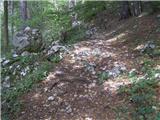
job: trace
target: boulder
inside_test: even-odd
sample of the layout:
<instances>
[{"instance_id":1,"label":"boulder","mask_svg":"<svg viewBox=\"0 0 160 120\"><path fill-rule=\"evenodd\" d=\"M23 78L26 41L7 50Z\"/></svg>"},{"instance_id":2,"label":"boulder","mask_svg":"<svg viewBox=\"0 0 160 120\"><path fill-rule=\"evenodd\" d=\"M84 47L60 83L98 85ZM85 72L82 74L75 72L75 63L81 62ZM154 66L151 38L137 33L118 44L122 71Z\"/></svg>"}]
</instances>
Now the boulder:
<instances>
[{"instance_id":1,"label":"boulder","mask_svg":"<svg viewBox=\"0 0 160 120\"><path fill-rule=\"evenodd\" d=\"M153 56L154 52L156 48L156 44L152 41L148 41L140 51L141 54L148 54L149 56Z\"/></svg>"},{"instance_id":2,"label":"boulder","mask_svg":"<svg viewBox=\"0 0 160 120\"><path fill-rule=\"evenodd\" d=\"M48 58L53 55L56 55L58 52L58 54L63 52L64 54L65 52L68 53L69 52L67 48L64 46L60 45L59 41L53 41L50 46L48 46L45 50L44 48L43 52L47 58Z\"/></svg>"},{"instance_id":3,"label":"boulder","mask_svg":"<svg viewBox=\"0 0 160 120\"><path fill-rule=\"evenodd\" d=\"M86 36L86 38L91 38L97 31L96 27L92 27L90 28L85 32Z\"/></svg>"},{"instance_id":4,"label":"boulder","mask_svg":"<svg viewBox=\"0 0 160 120\"><path fill-rule=\"evenodd\" d=\"M42 40L42 35L39 29L31 29L30 27L26 27L25 29L20 31L16 33L13 40L13 44L16 49L17 53L22 53L23 51L34 52L39 52L42 48L43 45Z\"/></svg>"},{"instance_id":5,"label":"boulder","mask_svg":"<svg viewBox=\"0 0 160 120\"><path fill-rule=\"evenodd\" d=\"M110 70L105 71L108 72L109 77L114 77L112 78L118 77L118 76L126 71L127 71L127 69L124 64L116 62L114 63L114 67Z\"/></svg>"}]
</instances>

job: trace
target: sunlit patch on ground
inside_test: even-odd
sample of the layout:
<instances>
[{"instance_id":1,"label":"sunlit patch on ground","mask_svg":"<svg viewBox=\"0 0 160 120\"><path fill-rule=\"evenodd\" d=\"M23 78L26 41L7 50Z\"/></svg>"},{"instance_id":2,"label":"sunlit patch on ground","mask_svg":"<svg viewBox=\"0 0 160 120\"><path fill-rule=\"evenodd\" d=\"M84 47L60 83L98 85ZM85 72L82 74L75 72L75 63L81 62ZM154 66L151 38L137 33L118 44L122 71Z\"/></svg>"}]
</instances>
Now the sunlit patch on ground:
<instances>
[{"instance_id":1,"label":"sunlit patch on ground","mask_svg":"<svg viewBox=\"0 0 160 120\"><path fill-rule=\"evenodd\" d=\"M123 86L130 84L132 83L127 79L127 82L126 80L124 81L125 80L119 81L115 81L111 80L104 82L103 87L104 85L104 90L109 90L113 92L115 92L120 88Z\"/></svg>"}]
</instances>

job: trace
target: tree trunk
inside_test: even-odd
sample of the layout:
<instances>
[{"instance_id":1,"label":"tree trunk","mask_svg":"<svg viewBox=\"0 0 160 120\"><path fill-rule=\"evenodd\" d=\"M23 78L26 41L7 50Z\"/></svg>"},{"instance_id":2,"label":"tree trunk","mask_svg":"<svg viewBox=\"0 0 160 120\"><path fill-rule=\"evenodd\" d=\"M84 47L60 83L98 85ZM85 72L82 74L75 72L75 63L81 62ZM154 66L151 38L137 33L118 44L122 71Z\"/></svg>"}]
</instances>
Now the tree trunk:
<instances>
[{"instance_id":1,"label":"tree trunk","mask_svg":"<svg viewBox=\"0 0 160 120\"><path fill-rule=\"evenodd\" d=\"M27 19L31 19L31 16L29 8L27 8Z\"/></svg>"},{"instance_id":2,"label":"tree trunk","mask_svg":"<svg viewBox=\"0 0 160 120\"><path fill-rule=\"evenodd\" d=\"M11 39L13 42L14 29L14 22L13 18L14 12L14 5L13 1L9 1L9 15L12 16L10 27L11 26L10 30L11 32Z\"/></svg>"},{"instance_id":3,"label":"tree trunk","mask_svg":"<svg viewBox=\"0 0 160 120\"><path fill-rule=\"evenodd\" d=\"M141 1L133 1L131 2L130 3L130 8L132 17L133 16L139 16L142 12L142 10Z\"/></svg>"},{"instance_id":4,"label":"tree trunk","mask_svg":"<svg viewBox=\"0 0 160 120\"><path fill-rule=\"evenodd\" d=\"M129 3L128 1L123 1L121 2L120 15L120 20L129 18L131 14L130 12Z\"/></svg>"},{"instance_id":5,"label":"tree trunk","mask_svg":"<svg viewBox=\"0 0 160 120\"><path fill-rule=\"evenodd\" d=\"M8 1L4 1L4 46L6 47L4 47L7 51L9 43L8 30Z\"/></svg>"},{"instance_id":6,"label":"tree trunk","mask_svg":"<svg viewBox=\"0 0 160 120\"><path fill-rule=\"evenodd\" d=\"M23 30L26 26L26 23L25 23L28 18L27 13L28 13L27 10L27 1L21 0L20 1L20 16L23 22L22 23L22 28Z\"/></svg>"}]
</instances>

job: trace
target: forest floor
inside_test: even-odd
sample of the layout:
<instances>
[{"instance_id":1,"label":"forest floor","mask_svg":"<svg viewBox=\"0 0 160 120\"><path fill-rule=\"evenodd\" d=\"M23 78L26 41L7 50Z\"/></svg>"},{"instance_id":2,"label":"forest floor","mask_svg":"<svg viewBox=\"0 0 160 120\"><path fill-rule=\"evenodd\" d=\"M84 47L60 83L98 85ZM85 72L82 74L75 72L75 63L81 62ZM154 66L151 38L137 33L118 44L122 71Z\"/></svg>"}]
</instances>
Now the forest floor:
<instances>
[{"instance_id":1,"label":"forest floor","mask_svg":"<svg viewBox=\"0 0 160 120\"><path fill-rule=\"evenodd\" d=\"M141 75L140 70L145 59L150 59L155 62L157 66L160 66L160 59L156 57L152 58L146 55L141 55L138 49L141 45L145 43L149 40L154 40L158 45L160 42L159 40L160 36L160 31L152 31L158 26L158 22L156 18L157 14L152 16L148 16L119 21L116 19L109 23L110 27L106 30L102 32L97 32L91 40L83 41L76 43L67 55L55 66L46 79L39 83L30 91L19 98L23 106L22 110L17 114L16 120L116 120L119 116L117 111L124 106L132 107L129 101L126 100L127 95L119 94L118 89L123 85L129 86L131 82L128 77L124 72L124 74L114 78L110 78L99 85L99 78L97 74L106 70L109 70L113 68L115 64L119 64L125 66L127 72L135 68ZM130 113L126 111L124 119L130 119ZM86 68L86 63L90 65L92 70ZM157 87L157 95L160 94L160 91ZM95 54L91 52L94 51L99 52Z\"/></svg>"}]
</instances>

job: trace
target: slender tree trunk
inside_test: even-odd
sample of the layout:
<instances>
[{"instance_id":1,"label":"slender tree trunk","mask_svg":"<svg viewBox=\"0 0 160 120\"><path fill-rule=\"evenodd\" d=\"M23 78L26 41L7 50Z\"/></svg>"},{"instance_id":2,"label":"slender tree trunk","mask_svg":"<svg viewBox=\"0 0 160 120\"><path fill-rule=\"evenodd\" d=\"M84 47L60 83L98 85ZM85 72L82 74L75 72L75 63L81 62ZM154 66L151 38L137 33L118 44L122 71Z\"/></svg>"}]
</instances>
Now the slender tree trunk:
<instances>
[{"instance_id":1,"label":"slender tree trunk","mask_svg":"<svg viewBox=\"0 0 160 120\"><path fill-rule=\"evenodd\" d=\"M6 51L8 48L9 43L8 30L8 1L4 1L4 44Z\"/></svg>"},{"instance_id":2,"label":"slender tree trunk","mask_svg":"<svg viewBox=\"0 0 160 120\"><path fill-rule=\"evenodd\" d=\"M28 14L27 9L27 1L21 0L20 1L20 16L23 22L22 24L22 28L23 30L26 26L26 20L28 19L27 12Z\"/></svg>"},{"instance_id":3,"label":"slender tree trunk","mask_svg":"<svg viewBox=\"0 0 160 120\"><path fill-rule=\"evenodd\" d=\"M128 1L123 1L121 2L120 15L120 20L129 18L131 14L130 12L129 3Z\"/></svg>"},{"instance_id":4,"label":"slender tree trunk","mask_svg":"<svg viewBox=\"0 0 160 120\"><path fill-rule=\"evenodd\" d=\"M12 11L11 15L12 13L12 20L11 25L12 23L11 28L12 40L13 42L14 30L14 22L13 18L14 12L14 5L12 0L12 6L11 4L12 8L11 11Z\"/></svg>"},{"instance_id":5,"label":"slender tree trunk","mask_svg":"<svg viewBox=\"0 0 160 120\"><path fill-rule=\"evenodd\" d=\"M21 19L25 21L27 20L27 1L21 0L20 1L20 11Z\"/></svg>"},{"instance_id":6,"label":"slender tree trunk","mask_svg":"<svg viewBox=\"0 0 160 120\"><path fill-rule=\"evenodd\" d=\"M14 12L14 5L13 1L9 1L9 15L12 16L10 27L11 26L10 32L11 30L11 39L13 42L14 29L14 22L13 18Z\"/></svg>"},{"instance_id":7,"label":"slender tree trunk","mask_svg":"<svg viewBox=\"0 0 160 120\"><path fill-rule=\"evenodd\" d=\"M142 12L142 5L141 1L136 1L135 7L136 5L135 9L136 7L136 16L139 16Z\"/></svg>"},{"instance_id":8,"label":"slender tree trunk","mask_svg":"<svg viewBox=\"0 0 160 120\"><path fill-rule=\"evenodd\" d=\"M142 8L141 1L133 1L131 2L130 3L130 8L132 17L133 16L139 16L142 12Z\"/></svg>"}]
</instances>

